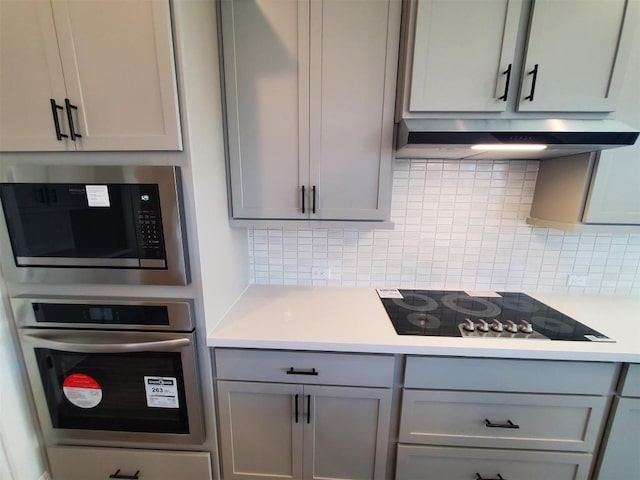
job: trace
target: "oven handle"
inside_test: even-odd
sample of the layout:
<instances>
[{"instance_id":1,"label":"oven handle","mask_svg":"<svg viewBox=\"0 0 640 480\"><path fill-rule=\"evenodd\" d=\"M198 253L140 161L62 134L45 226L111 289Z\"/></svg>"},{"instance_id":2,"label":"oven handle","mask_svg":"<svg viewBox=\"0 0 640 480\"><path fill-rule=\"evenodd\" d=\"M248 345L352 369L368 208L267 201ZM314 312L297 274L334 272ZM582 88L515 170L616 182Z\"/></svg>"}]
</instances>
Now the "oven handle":
<instances>
[{"instance_id":1,"label":"oven handle","mask_svg":"<svg viewBox=\"0 0 640 480\"><path fill-rule=\"evenodd\" d=\"M22 333L26 341L39 346L51 349L84 353L120 353L135 352L158 351L174 351L191 345L191 340L187 338L183 338L168 340L133 343L101 344L70 343L62 341L51 340L46 338L46 334L32 333Z\"/></svg>"}]
</instances>

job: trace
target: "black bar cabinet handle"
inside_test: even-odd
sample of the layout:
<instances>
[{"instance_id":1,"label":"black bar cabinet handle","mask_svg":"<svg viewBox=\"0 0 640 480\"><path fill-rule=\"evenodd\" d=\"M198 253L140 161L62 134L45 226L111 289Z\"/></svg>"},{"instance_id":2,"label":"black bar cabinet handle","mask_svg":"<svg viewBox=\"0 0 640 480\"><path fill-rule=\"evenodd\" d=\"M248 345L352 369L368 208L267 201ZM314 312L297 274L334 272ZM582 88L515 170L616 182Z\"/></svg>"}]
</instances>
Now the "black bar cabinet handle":
<instances>
[{"instance_id":1,"label":"black bar cabinet handle","mask_svg":"<svg viewBox=\"0 0 640 480\"><path fill-rule=\"evenodd\" d=\"M509 64L507 70L503 71L503 75L506 75L504 94L500 97L499 98L504 101L506 101L508 97L508 93L510 81L512 66L512 64Z\"/></svg>"},{"instance_id":2,"label":"black bar cabinet handle","mask_svg":"<svg viewBox=\"0 0 640 480\"><path fill-rule=\"evenodd\" d=\"M301 188L302 196L302 212L304 215L305 211L305 187L303 184Z\"/></svg>"},{"instance_id":3,"label":"black bar cabinet handle","mask_svg":"<svg viewBox=\"0 0 640 480\"><path fill-rule=\"evenodd\" d=\"M538 71L538 64L535 64L534 68L529 73L528 71L528 75L533 75L530 93L529 95L524 98L527 100L533 101L537 79Z\"/></svg>"},{"instance_id":4,"label":"black bar cabinet handle","mask_svg":"<svg viewBox=\"0 0 640 480\"><path fill-rule=\"evenodd\" d=\"M128 475L120 474L120 469L118 469L115 473L110 475L109 478L112 479L133 480L137 480L141 477L139 477L140 470L138 470L132 475Z\"/></svg>"},{"instance_id":5,"label":"black bar cabinet handle","mask_svg":"<svg viewBox=\"0 0 640 480\"><path fill-rule=\"evenodd\" d=\"M60 125L58 117L57 109L63 110L63 107L56 104L55 99L50 99L50 102L55 130L56 134L56 138L58 141L62 141L62 138L66 138L69 136L61 133Z\"/></svg>"},{"instance_id":6,"label":"black bar cabinet handle","mask_svg":"<svg viewBox=\"0 0 640 480\"><path fill-rule=\"evenodd\" d=\"M307 398L307 424L310 424L311 418L311 395L308 395Z\"/></svg>"},{"instance_id":7,"label":"black bar cabinet handle","mask_svg":"<svg viewBox=\"0 0 640 480\"><path fill-rule=\"evenodd\" d=\"M516 429L520 428L520 426L516 424L512 423L512 421L507 419L507 423L493 423L489 420L485 418L485 426L491 428L507 428Z\"/></svg>"},{"instance_id":8,"label":"black bar cabinet handle","mask_svg":"<svg viewBox=\"0 0 640 480\"><path fill-rule=\"evenodd\" d=\"M478 473L476 473L476 480L507 480L498 473L496 478L488 478L483 477Z\"/></svg>"},{"instance_id":9,"label":"black bar cabinet handle","mask_svg":"<svg viewBox=\"0 0 640 480\"><path fill-rule=\"evenodd\" d=\"M299 403L298 405L299 398L299 394L296 394L295 397L295 423L299 423Z\"/></svg>"},{"instance_id":10,"label":"black bar cabinet handle","mask_svg":"<svg viewBox=\"0 0 640 480\"><path fill-rule=\"evenodd\" d=\"M315 214L316 212L316 187L317 186L313 185L312 190L312 213Z\"/></svg>"},{"instance_id":11,"label":"black bar cabinet handle","mask_svg":"<svg viewBox=\"0 0 640 480\"><path fill-rule=\"evenodd\" d=\"M309 375L316 376L318 375L318 371L314 368L302 370L298 369L294 369L294 367L290 367L286 372L286 374L291 375Z\"/></svg>"},{"instance_id":12,"label":"black bar cabinet handle","mask_svg":"<svg viewBox=\"0 0 640 480\"><path fill-rule=\"evenodd\" d=\"M82 134L76 133L72 114L72 110L77 110L77 106L71 104L69 99L66 97L65 102L66 112L70 130L71 139L75 141L77 137L78 138L82 138Z\"/></svg>"}]
</instances>

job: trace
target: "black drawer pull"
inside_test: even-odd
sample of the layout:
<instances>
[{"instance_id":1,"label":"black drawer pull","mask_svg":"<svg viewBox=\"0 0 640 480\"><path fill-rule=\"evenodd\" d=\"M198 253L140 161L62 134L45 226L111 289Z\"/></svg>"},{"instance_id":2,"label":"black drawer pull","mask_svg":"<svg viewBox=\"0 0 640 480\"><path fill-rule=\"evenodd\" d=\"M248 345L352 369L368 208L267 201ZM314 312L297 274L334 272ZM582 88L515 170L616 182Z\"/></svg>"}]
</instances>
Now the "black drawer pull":
<instances>
[{"instance_id":1,"label":"black drawer pull","mask_svg":"<svg viewBox=\"0 0 640 480\"><path fill-rule=\"evenodd\" d=\"M140 470L138 470L132 475L128 475L120 474L120 469L118 469L115 473L109 476L110 479L114 479L133 480L139 480L139 476Z\"/></svg>"},{"instance_id":2,"label":"black drawer pull","mask_svg":"<svg viewBox=\"0 0 640 480\"><path fill-rule=\"evenodd\" d=\"M305 187L303 184L301 187L302 206L301 211L302 209L302 213L305 214Z\"/></svg>"},{"instance_id":3,"label":"black drawer pull","mask_svg":"<svg viewBox=\"0 0 640 480\"><path fill-rule=\"evenodd\" d=\"M311 395L308 395L307 398L307 424L310 424L311 420Z\"/></svg>"},{"instance_id":4,"label":"black drawer pull","mask_svg":"<svg viewBox=\"0 0 640 480\"><path fill-rule=\"evenodd\" d=\"M312 213L315 214L316 212L316 187L314 184L312 187Z\"/></svg>"},{"instance_id":5,"label":"black drawer pull","mask_svg":"<svg viewBox=\"0 0 640 480\"><path fill-rule=\"evenodd\" d=\"M507 420L507 423L493 423L489 420L485 418L485 426L491 428L507 428L516 429L520 428L520 426L511 422L511 420Z\"/></svg>"},{"instance_id":6,"label":"black drawer pull","mask_svg":"<svg viewBox=\"0 0 640 480\"><path fill-rule=\"evenodd\" d=\"M318 374L318 370L317 372L315 368L300 370L302 369L295 369L291 366L286 372L286 374L291 375L308 375L317 376Z\"/></svg>"},{"instance_id":7,"label":"black drawer pull","mask_svg":"<svg viewBox=\"0 0 640 480\"><path fill-rule=\"evenodd\" d=\"M299 421L299 406L298 402L299 398L299 394L296 394L295 397L295 423L298 423Z\"/></svg>"},{"instance_id":8,"label":"black drawer pull","mask_svg":"<svg viewBox=\"0 0 640 480\"><path fill-rule=\"evenodd\" d=\"M504 101L507 101L509 88L510 78L511 76L512 64L509 64L507 70L503 72L503 75L506 75L504 94L500 97L498 98Z\"/></svg>"},{"instance_id":9,"label":"black drawer pull","mask_svg":"<svg viewBox=\"0 0 640 480\"><path fill-rule=\"evenodd\" d=\"M69 125L71 139L75 141L77 137L78 138L82 138L82 134L76 133L72 114L72 110L77 110L77 106L71 104L69 99L65 99L65 104L66 108L67 118Z\"/></svg>"},{"instance_id":10,"label":"black drawer pull","mask_svg":"<svg viewBox=\"0 0 640 480\"><path fill-rule=\"evenodd\" d=\"M483 477L478 473L476 473L476 480L507 480L498 473L496 478L487 478Z\"/></svg>"},{"instance_id":11,"label":"black drawer pull","mask_svg":"<svg viewBox=\"0 0 640 480\"><path fill-rule=\"evenodd\" d=\"M529 95L525 97L525 100L533 101L536 85L538 73L538 64L535 64L534 69L529 72L528 71L528 75L533 75L530 93Z\"/></svg>"},{"instance_id":12,"label":"black drawer pull","mask_svg":"<svg viewBox=\"0 0 640 480\"><path fill-rule=\"evenodd\" d=\"M60 125L58 117L57 109L63 110L63 107L56 104L55 99L50 99L50 103L52 111L54 126L56 134L56 138L58 141L62 141L62 138L67 138L67 135L61 133Z\"/></svg>"}]
</instances>

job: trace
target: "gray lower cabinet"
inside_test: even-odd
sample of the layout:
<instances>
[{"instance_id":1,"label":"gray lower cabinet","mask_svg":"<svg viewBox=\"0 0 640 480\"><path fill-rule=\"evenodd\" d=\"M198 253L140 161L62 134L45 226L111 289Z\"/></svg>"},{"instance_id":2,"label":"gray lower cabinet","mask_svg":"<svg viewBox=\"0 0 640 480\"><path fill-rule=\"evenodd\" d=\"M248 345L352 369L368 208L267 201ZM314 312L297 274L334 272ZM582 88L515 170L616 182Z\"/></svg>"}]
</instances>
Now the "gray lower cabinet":
<instances>
[{"instance_id":1,"label":"gray lower cabinet","mask_svg":"<svg viewBox=\"0 0 640 480\"><path fill-rule=\"evenodd\" d=\"M173 451L112 448L100 448L68 446L48 447L47 452L51 468L52 480L102 480L119 478L123 479L127 478L139 480L174 480L180 478L198 480L212 480L210 453L206 452Z\"/></svg>"},{"instance_id":2,"label":"gray lower cabinet","mask_svg":"<svg viewBox=\"0 0 640 480\"><path fill-rule=\"evenodd\" d=\"M589 478L592 462L618 366L611 363L429 357L408 356L407 360L401 412L396 480L467 479L504 479L531 480L545 478L557 480L585 480Z\"/></svg>"},{"instance_id":3,"label":"gray lower cabinet","mask_svg":"<svg viewBox=\"0 0 640 480\"><path fill-rule=\"evenodd\" d=\"M394 358L388 355L371 355L228 349L217 349L215 353L218 419L223 479L344 479L377 480L385 478L387 465Z\"/></svg>"},{"instance_id":4,"label":"gray lower cabinet","mask_svg":"<svg viewBox=\"0 0 640 480\"><path fill-rule=\"evenodd\" d=\"M598 472L595 478L599 480L623 480L640 478L640 364L632 364L627 367L620 389L620 396L615 397L610 419L610 423L604 438Z\"/></svg>"}]
</instances>

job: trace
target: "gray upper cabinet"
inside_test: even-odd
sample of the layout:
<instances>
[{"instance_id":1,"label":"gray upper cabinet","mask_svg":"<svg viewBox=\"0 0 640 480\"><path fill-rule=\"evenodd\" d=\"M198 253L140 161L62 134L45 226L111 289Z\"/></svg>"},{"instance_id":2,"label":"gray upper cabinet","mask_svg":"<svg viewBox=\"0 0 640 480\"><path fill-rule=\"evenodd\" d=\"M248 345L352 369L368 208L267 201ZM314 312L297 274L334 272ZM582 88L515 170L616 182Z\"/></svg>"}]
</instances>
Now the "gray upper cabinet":
<instances>
[{"instance_id":1,"label":"gray upper cabinet","mask_svg":"<svg viewBox=\"0 0 640 480\"><path fill-rule=\"evenodd\" d=\"M450 2L439 0L420 0L417 5L410 101L410 111L504 111L506 107L505 96L511 76L516 45L516 36L522 5L520 0L473 1L465 0Z\"/></svg>"},{"instance_id":2,"label":"gray upper cabinet","mask_svg":"<svg viewBox=\"0 0 640 480\"><path fill-rule=\"evenodd\" d=\"M133 2L86 2L63 0L40 1L26 0L0 0L0 9L0 151L51 151L178 150L182 149L169 5L168 1L144 0Z\"/></svg>"},{"instance_id":3,"label":"gray upper cabinet","mask_svg":"<svg viewBox=\"0 0 640 480\"><path fill-rule=\"evenodd\" d=\"M233 217L239 219L382 220L388 218L389 211L394 99L401 2L397 0L366 2L358 0L282 0L277 2L262 0L221 0L221 11L227 123Z\"/></svg>"},{"instance_id":4,"label":"gray upper cabinet","mask_svg":"<svg viewBox=\"0 0 640 480\"><path fill-rule=\"evenodd\" d=\"M408 108L409 112L446 111L470 111L501 112L508 108L509 100L514 99L513 108L521 112L607 112L615 110L617 95L635 26L638 21L639 2L632 0L533 0L529 11L522 0L447 1L437 0L416 0L411 11L415 17L413 43L409 45L412 55ZM529 14L528 22L521 16ZM517 49L518 40L523 46Z\"/></svg>"},{"instance_id":5,"label":"gray upper cabinet","mask_svg":"<svg viewBox=\"0 0 640 480\"><path fill-rule=\"evenodd\" d=\"M524 64L524 78L518 105L519 111L614 111L617 91L623 74L618 63L627 58L633 27L637 19L638 2L632 0L536 0L533 7Z\"/></svg>"}]
</instances>

